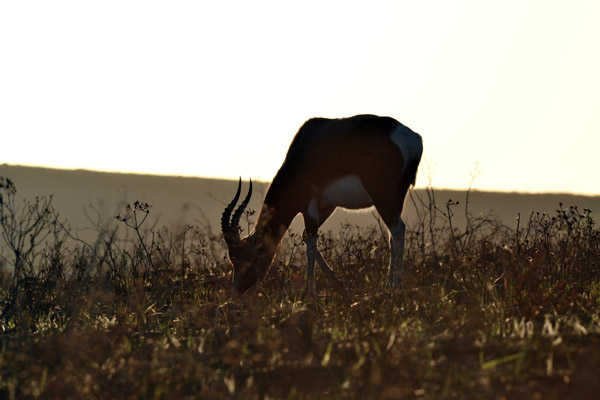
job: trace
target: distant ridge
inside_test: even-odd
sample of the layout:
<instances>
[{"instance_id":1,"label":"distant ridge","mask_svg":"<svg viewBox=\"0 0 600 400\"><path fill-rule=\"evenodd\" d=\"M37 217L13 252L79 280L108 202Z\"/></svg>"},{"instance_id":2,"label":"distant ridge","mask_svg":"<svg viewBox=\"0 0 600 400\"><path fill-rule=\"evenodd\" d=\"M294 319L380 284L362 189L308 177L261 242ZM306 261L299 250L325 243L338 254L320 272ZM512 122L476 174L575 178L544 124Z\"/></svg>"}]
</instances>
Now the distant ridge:
<instances>
[{"instance_id":1,"label":"distant ridge","mask_svg":"<svg viewBox=\"0 0 600 400\"><path fill-rule=\"evenodd\" d=\"M116 223L113 216L123 211L126 204L139 200L151 204L151 221L159 226L209 225L215 234L219 234L219 218L224 207L234 194L236 186L235 180L103 172L79 169L67 170L37 167L16 166L1 164L0 176L10 178L15 182L19 195L26 198L50 194L54 196L53 204L63 217L67 218L73 228L80 230L91 227L97 215L91 206L100 214L100 224ZM516 227L516 214L521 213L521 218L528 218L532 210L553 214L561 202L566 206L573 204L579 207L593 209L595 216L600 210L600 197L559 193L546 194L489 192L471 191L469 210L471 214L490 213L498 216L507 226ZM354 213L336 212L324 226L324 230L337 229L344 220L360 226L377 222L371 212ZM438 207L443 209L449 199L461 201L460 205L455 208L455 220L458 226L464 223L464 213L465 191L436 189L434 193ZM267 187L268 182L255 182L255 193L249 207L258 211ZM405 215L409 228L416 218L411 199L407 198L405 206ZM415 194L425 198L424 189L416 189ZM296 224L301 223L301 218L297 218Z\"/></svg>"}]
</instances>

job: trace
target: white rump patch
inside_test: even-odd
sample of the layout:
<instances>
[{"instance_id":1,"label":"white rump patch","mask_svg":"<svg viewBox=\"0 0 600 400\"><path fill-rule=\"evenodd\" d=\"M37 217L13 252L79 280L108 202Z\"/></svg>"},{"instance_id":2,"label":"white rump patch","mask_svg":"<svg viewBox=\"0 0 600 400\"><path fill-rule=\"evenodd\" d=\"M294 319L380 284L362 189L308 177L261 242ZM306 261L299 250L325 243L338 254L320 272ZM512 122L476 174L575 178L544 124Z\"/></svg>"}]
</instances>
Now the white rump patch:
<instances>
[{"instance_id":1,"label":"white rump patch","mask_svg":"<svg viewBox=\"0 0 600 400\"><path fill-rule=\"evenodd\" d=\"M321 195L321 201L322 205L335 207L337 206L350 209L357 209L366 208L372 206L373 204L372 200L365 189L360 178L356 175L348 175L329 184L323 191Z\"/></svg>"},{"instance_id":2,"label":"white rump patch","mask_svg":"<svg viewBox=\"0 0 600 400\"><path fill-rule=\"evenodd\" d=\"M403 126L398 126L391 134L390 136L393 142L399 147L404 158L404 169L409 161L418 159L420 157L422 150L422 140L421 136L414 132Z\"/></svg>"}]
</instances>

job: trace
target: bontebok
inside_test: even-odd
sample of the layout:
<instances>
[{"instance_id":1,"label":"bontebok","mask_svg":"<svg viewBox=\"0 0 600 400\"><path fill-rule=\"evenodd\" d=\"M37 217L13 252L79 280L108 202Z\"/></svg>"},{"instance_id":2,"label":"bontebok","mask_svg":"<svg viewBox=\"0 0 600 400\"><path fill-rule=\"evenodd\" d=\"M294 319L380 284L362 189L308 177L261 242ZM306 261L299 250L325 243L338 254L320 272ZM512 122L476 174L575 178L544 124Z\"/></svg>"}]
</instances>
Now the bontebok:
<instances>
[{"instance_id":1,"label":"bontebok","mask_svg":"<svg viewBox=\"0 0 600 400\"><path fill-rule=\"evenodd\" d=\"M247 237L240 238L239 220L249 202L252 192L252 181L245 199L234 212L241 190L241 179L234 198L222 214L221 225L233 267L233 289L239 293L245 292L259 282L266 275L279 243L295 216L300 212L304 216L308 263L306 289L308 295L314 295L315 261L329 279L335 280L333 270L324 259L317 246L318 229L328 218L336 208L358 209L374 206L390 232L390 257L387 287L401 284L405 235L405 224L401 217L405 197L410 185L414 183L422 152L422 141L421 136L392 118L369 115L360 115L349 118L337 119L313 118L304 123L292 141L285 160L268 189L254 229Z\"/></svg>"}]
</instances>

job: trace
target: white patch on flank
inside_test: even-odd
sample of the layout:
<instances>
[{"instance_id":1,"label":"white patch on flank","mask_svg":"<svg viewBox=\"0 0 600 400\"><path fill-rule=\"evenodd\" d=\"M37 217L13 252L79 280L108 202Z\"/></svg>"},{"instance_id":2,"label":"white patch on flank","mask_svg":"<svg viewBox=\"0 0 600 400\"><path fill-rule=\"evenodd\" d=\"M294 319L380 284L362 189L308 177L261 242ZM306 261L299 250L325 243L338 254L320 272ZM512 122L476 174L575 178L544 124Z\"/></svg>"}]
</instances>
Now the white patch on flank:
<instances>
[{"instance_id":1,"label":"white patch on flank","mask_svg":"<svg viewBox=\"0 0 600 400\"><path fill-rule=\"evenodd\" d=\"M337 206L350 209L359 209L369 207L373 205L372 200L365 189L360 178L355 175L348 175L329 184L322 192L321 197L321 208L326 208L329 206L335 207Z\"/></svg>"},{"instance_id":2,"label":"white patch on flank","mask_svg":"<svg viewBox=\"0 0 600 400\"><path fill-rule=\"evenodd\" d=\"M419 158L422 151L422 140L421 136L405 127L400 125L392 132L390 136L393 142L399 147L404 158L404 168L410 160L414 160Z\"/></svg>"}]
</instances>

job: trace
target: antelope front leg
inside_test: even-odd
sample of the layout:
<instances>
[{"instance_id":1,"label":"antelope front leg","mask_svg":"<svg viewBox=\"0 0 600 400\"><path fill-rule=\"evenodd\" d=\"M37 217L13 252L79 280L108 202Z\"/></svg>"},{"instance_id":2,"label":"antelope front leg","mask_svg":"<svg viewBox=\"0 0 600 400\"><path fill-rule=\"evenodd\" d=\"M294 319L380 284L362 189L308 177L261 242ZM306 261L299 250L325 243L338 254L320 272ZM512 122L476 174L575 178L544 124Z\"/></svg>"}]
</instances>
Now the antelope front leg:
<instances>
[{"instance_id":1,"label":"antelope front leg","mask_svg":"<svg viewBox=\"0 0 600 400\"><path fill-rule=\"evenodd\" d=\"M319 249L317 248L316 260L321 269L328 281L336 290L340 290L344 289L344 285L339 279L335 277L333 270L324 258L321 253Z\"/></svg>"},{"instance_id":2,"label":"antelope front leg","mask_svg":"<svg viewBox=\"0 0 600 400\"><path fill-rule=\"evenodd\" d=\"M306 251L307 257L307 266L306 289L306 295L310 297L314 297L315 277L315 263L317 256L318 251L317 246L317 235L310 235L305 238L306 243L307 247Z\"/></svg>"},{"instance_id":3,"label":"antelope front leg","mask_svg":"<svg viewBox=\"0 0 600 400\"><path fill-rule=\"evenodd\" d=\"M322 255L319 249L317 247L316 254L316 260L319 266L326 277L329 281L337 281L337 279L335 278L333 270L329 265Z\"/></svg>"}]
</instances>

